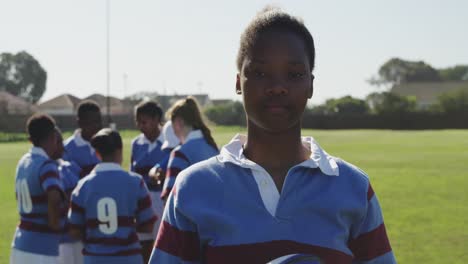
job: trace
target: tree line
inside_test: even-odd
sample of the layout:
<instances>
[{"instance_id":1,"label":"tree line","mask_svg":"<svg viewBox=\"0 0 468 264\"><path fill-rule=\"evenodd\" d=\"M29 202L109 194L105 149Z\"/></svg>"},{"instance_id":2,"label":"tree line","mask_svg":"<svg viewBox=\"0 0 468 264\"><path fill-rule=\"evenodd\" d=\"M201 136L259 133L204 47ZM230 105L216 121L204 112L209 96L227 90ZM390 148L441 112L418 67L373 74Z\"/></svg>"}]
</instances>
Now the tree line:
<instances>
[{"instance_id":1,"label":"tree line","mask_svg":"<svg viewBox=\"0 0 468 264\"><path fill-rule=\"evenodd\" d=\"M371 93L364 100L350 96L328 99L322 104L305 109L309 114L324 115L400 115L408 113L422 112L456 114L468 114L468 91L461 90L443 94L438 97L436 102L428 108L420 109L417 106L416 98L403 96L387 91L379 91ZM46 89L47 73L38 61L31 55L24 51L15 54L7 53L0 53L0 91L6 91L31 103L36 103L42 96ZM451 67L437 69L423 61L411 61L398 58L391 58L380 67L377 74L368 80L370 84L380 87L390 88L404 83L421 82L435 82L468 81L468 65L458 65ZM245 125L244 110L240 102L229 102L224 104L208 107L205 111L206 116L215 123L227 125Z\"/></svg>"},{"instance_id":2,"label":"tree line","mask_svg":"<svg viewBox=\"0 0 468 264\"><path fill-rule=\"evenodd\" d=\"M404 96L388 91L378 91L367 95L365 99L361 99L350 96L328 99L322 104L310 107L306 109L308 116L312 115L331 116L372 115L399 116L407 114L423 113L430 114L449 114L464 115L468 116L468 90L458 90L440 95L434 104L427 108L422 109L417 107L417 102L415 97L411 96ZM398 58L392 58L386 62L379 68L377 76L372 77L369 81L369 83L379 88L383 86L388 89L397 85L407 83L468 81L468 65L457 65L452 67L437 69L428 64L423 61L411 61ZM245 120L240 122L244 117L244 111L240 102L232 102L228 104L210 107L205 110L207 117L216 123L228 125L233 124L244 124Z\"/></svg>"}]
</instances>

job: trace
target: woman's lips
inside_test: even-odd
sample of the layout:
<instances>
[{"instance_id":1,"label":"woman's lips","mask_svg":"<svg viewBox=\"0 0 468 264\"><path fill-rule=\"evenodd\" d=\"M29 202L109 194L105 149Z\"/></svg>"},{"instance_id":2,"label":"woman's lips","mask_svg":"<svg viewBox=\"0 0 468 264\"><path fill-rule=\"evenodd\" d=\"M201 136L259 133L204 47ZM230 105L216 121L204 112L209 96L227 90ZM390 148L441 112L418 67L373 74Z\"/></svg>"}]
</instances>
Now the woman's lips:
<instances>
[{"instance_id":1,"label":"woman's lips","mask_svg":"<svg viewBox=\"0 0 468 264\"><path fill-rule=\"evenodd\" d=\"M266 106L265 107L268 112L275 113L283 113L287 111L287 107L283 104L266 104Z\"/></svg>"}]
</instances>

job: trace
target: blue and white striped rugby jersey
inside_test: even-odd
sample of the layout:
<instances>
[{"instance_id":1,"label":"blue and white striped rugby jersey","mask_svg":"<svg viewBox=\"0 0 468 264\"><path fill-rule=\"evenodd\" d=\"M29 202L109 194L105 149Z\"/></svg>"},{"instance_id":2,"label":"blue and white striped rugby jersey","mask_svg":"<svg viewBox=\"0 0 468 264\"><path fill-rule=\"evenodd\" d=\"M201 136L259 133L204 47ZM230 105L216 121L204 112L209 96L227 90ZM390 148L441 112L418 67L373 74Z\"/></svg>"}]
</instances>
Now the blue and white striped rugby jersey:
<instances>
[{"instance_id":1,"label":"blue and white striped rugby jersey","mask_svg":"<svg viewBox=\"0 0 468 264\"><path fill-rule=\"evenodd\" d=\"M63 186L59 174L56 161L50 159L44 150L38 147L32 147L30 151L21 158L17 166L15 182L17 206L20 217L20 222L15 232L12 247L22 251L38 254L52 256L57 256L60 238L63 231L56 231L49 228L48 223L48 208L47 191L55 189L63 193Z\"/></svg>"},{"instance_id":2,"label":"blue and white striped rugby jersey","mask_svg":"<svg viewBox=\"0 0 468 264\"><path fill-rule=\"evenodd\" d=\"M64 141L64 147L65 151L63 155L63 159L68 161L72 161L76 163L81 169L80 177L83 177L90 173L90 172L100 161L97 156L94 149L89 142L83 139L81 135L81 130L77 129L71 137Z\"/></svg>"},{"instance_id":3,"label":"blue and white striped rugby jersey","mask_svg":"<svg viewBox=\"0 0 468 264\"><path fill-rule=\"evenodd\" d=\"M291 168L288 172L281 193L279 193L271 177L262 167L244 157L242 146L247 138L243 136L237 136L223 148L219 156L199 163L183 171L178 177L173 190L169 196L150 263L266 263L280 257L292 254L304 254L316 257L322 263L396 263L388 240L379 204L366 175L356 167L342 160L329 155L311 138L303 138L303 144L310 148L312 154L309 159Z\"/></svg>"},{"instance_id":4,"label":"blue and white striped rugby jersey","mask_svg":"<svg viewBox=\"0 0 468 264\"><path fill-rule=\"evenodd\" d=\"M99 163L89 175L80 180L72 194L68 218L70 226L84 231L84 248L83 252L85 263L142 263L140 243L137 234L139 227L149 223L153 223L158 219L152 208L151 199L145 183L139 174L124 171L117 163Z\"/></svg>"},{"instance_id":5,"label":"blue and white striped rugby jersey","mask_svg":"<svg viewBox=\"0 0 468 264\"><path fill-rule=\"evenodd\" d=\"M130 170L142 175L150 191L162 191L162 183L160 186L149 184L149 176L148 174L151 168L153 168L157 163L164 170L166 169L169 157L170 151L169 149L162 150L161 147L162 145L161 136L153 142L151 142L143 135L145 134L141 134L134 139L133 140L131 146L131 157Z\"/></svg>"},{"instance_id":6,"label":"blue and white striped rugby jersey","mask_svg":"<svg viewBox=\"0 0 468 264\"><path fill-rule=\"evenodd\" d=\"M161 196L162 199L166 199L174 185L177 176L181 171L194 164L201 161L211 158L219 153L217 149L207 143L203 136L201 130L193 130L188 134L184 144L178 146L171 152L166 172L166 176L163 189Z\"/></svg>"},{"instance_id":7,"label":"blue and white striped rugby jersey","mask_svg":"<svg viewBox=\"0 0 468 264\"><path fill-rule=\"evenodd\" d=\"M72 161L67 161L60 159L58 161L59 166L58 167L59 174L63 184L64 191L66 195L67 204L69 204L70 197L73 190L76 186L80 178L81 168L77 164ZM63 216L65 223L65 228L60 243L69 243L77 241L68 235L68 221L67 216L68 206L64 208Z\"/></svg>"}]
</instances>

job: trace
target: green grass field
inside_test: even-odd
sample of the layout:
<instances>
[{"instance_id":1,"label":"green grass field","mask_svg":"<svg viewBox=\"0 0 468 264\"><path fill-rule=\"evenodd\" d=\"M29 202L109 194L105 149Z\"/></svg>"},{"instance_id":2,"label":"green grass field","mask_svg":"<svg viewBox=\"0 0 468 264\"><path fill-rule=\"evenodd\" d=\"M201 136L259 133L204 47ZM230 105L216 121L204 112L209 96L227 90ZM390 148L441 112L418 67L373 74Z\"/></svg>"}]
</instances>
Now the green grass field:
<instances>
[{"instance_id":1,"label":"green grass field","mask_svg":"<svg viewBox=\"0 0 468 264\"><path fill-rule=\"evenodd\" d=\"M383 210L388 234L394 251L399 263L468 263L468 130L417 131L357 130L325 131L306 130L302 134L314 136L329 153L342 158L357 165L368 173ZM11 239L18 220L14 195L14 176L16 164L20 157L29 147L28 142L0 143L0 263L8 263ZM214 136L219 145L227 143L231 137L243 129L232 127L215 127ZM125 167L128 167L130 139L136 135L137 131L126 131L122 133L125 141Z\"/></svg>"}]
</instances>

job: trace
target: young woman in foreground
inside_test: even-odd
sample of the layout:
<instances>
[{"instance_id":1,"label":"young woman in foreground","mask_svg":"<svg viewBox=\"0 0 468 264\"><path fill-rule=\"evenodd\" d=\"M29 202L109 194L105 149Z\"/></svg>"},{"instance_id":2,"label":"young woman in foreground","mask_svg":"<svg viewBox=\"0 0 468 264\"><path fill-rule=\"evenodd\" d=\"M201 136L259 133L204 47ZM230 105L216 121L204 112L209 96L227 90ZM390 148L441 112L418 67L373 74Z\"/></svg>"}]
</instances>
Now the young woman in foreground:
<instances>
[{"instance_id":1,"label":"young woman in foreground","mask_svg":"<svg viewBox=\"0 0 468 264\"><path fill-rule=\"evenodd\" d=\"M301 137L301 120L307 101L313 94L313 74L315 51L313 38L301 20L279 10L267 9L256 16L243 33L237 60L238 71L236 85L236 94L242 94L247 118L247 136L238 135L227 145L223 147L219 156L197 164L181 172L168 199L162 222L150 262L155 263L264 263L289 254L308 254L322 263L396 263L387 237L379 204L365 173L349 163L327 154L312 137Z\"/></svg>"}]
</instances>

